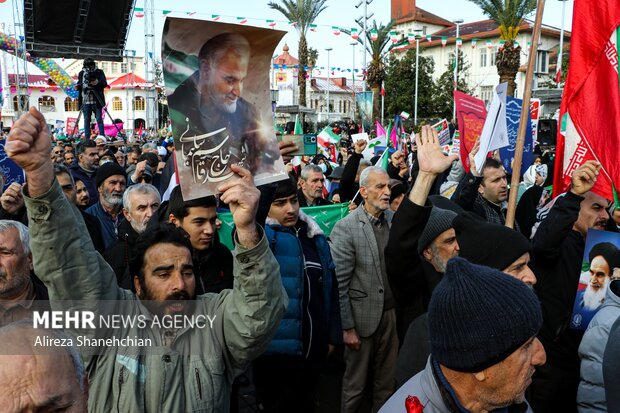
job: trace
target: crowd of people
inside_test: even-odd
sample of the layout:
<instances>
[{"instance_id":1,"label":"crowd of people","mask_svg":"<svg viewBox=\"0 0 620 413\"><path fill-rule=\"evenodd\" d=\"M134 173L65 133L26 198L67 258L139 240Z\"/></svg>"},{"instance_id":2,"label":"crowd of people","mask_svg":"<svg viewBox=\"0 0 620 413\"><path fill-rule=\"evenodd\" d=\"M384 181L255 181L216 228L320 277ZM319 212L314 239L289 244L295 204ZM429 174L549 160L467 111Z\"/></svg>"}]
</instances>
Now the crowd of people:
<instances>
[{"instance_id":1,"label":"crowd of people","mask_svg":"<svg viewBox=\"0 0 620 413\"><path fill-rule=\"evenodd\" d=\"M493 157L476 166L477 145L469 155L469 172L457 156L443 153L435 130L427 125L399 150L387 149L388 167L381 166L381 154L365 155L368 141L348 138L358 128L352 123L333 131L341 135L337 163L321 154L292 162L293 143L279 144L289 178L256 188L250 170L234 165L235 178L218 186L219 195L185 200L179 185L173 189L165 171L174 161L174 145L165 139L136 146L96 136L76 144L53 138L41 114L33 108L13 125L5 146L8 156L25 171L27 185L12 183L0 196L0 404L10 411L38 411L43 408L67 411L170 412L182 411L237 412L240 375L253 383L257 411L276 412L580 412L620 411L617 367L620 357L612 338L620 335L620 250L611 243L597 245L589 251L588 287L577 300L588 229L620 232L620 207L592 191L601 166L589 160L574 171L569 192L553 194L548 188L554 170L549 151L540 152L517 188L508 188L509 177L501 162ZM63 331L34 328L27 320L33 307L56 310L69 300L74 310L102 313L101 301L113 302L115 311L138 316L209 315L213 321L208 329L122 327L113 333L153 341L154 345L137 348L101 347L96 354L71 346L52 356L32 343L42 333L59 340L81 334L95 339L111 332L67 328ZM322 206L347 202L349 213L327 233L319 215L313 218L301 208ZM234 251L220 243L221 211L230 211L234 224ZM593 305L599 310L591 312L586 331L571 327L573 307ZM520 191L515 230L505 226L507 201L510 190ZM325 371L335 366L338 375L335 404L324 391Z\"/></svg>"}]
</instances>

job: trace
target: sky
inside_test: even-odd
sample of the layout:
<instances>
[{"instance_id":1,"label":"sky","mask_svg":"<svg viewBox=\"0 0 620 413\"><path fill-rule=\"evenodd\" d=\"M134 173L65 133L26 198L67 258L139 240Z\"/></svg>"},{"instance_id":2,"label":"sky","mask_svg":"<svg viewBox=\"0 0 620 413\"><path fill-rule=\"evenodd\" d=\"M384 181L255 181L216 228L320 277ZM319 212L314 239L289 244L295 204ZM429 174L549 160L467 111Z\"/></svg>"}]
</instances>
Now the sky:
<instances>
[{"instance_id":1,"label":"sky","mask_svg":"<svg viewBox=\"0 0 620 413\"><path fill-rule=\"evenodd\" d=\"M237 23L237 17L244 17L248 19L247 25L259 26L268 28L266 20L276 20L276 28L288 32L276 49L275 54L280 54L285 42L290 48L290 53L297 58L298 35L294 27L289 27L282 14L268 7L268 0L154 0L155 8L155 20L156 48L160 47L162 30L165 18L163 10L172 11L168 15L174 17L187 17L190 12L196 13L188 18L211 19L211 15L220 15L220 22ZM364 56L361 45L354 47L350 45L353 40L347 35L343 33L338 36L333 35L332 25L347 29L360 27L355 23L355 19L363 15L363 4L358 10L354 6L361 0L327 0L327 7L316 20L317 32L307 32L308 45L318 50L319 54L317 66L328 66L328 52L324 49L330 46L333 50L329 53L329 67L351 68L355 58L355 68L362 68ZM417 0L418 7L449 20L462 19L467 23L486 19L479 7L467 0ZM127 49L136 51L136 55L143 55L145 50L144 31L145 19L133 16L127 42ZM371 2L367 7L367 14L374 13L371 20L376 19L378 23L387 23L390 18L390 0L366 0ZM559 28L561 24L562 1L554 0L547 0L542 23ZM19 9L23 14L23 0L6 0L0 4L0 21L13 28L13 12L17 1ZM572 8L574 0L566 0L565 29L570 31L572 19ZM136 7L144 8L144 0L136 0ZM159 59L160 51L156 50L156 55ZM534 13L529 18L534 19Z\"/></svg>"}]
</instances>

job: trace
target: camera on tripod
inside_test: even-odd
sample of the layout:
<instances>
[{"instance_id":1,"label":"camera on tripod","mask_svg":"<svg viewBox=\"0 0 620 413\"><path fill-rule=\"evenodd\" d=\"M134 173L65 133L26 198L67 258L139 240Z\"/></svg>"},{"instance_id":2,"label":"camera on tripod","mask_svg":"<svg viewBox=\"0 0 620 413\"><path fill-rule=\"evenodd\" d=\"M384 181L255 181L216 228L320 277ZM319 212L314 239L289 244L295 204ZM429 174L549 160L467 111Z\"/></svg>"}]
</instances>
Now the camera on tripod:
<instances>
[{"instance_id":1,"label":"camera on tripod","mask_svg":"<svg viewBox=\"0 0 620 413\"><path fill-rule=\"evenodd\" d=\"M97 80L96 65L92 58L86 58L84 61L83 71L82 86L85 89L90 89L93 87L90 82Z\"/></svg>"}]
</instances>

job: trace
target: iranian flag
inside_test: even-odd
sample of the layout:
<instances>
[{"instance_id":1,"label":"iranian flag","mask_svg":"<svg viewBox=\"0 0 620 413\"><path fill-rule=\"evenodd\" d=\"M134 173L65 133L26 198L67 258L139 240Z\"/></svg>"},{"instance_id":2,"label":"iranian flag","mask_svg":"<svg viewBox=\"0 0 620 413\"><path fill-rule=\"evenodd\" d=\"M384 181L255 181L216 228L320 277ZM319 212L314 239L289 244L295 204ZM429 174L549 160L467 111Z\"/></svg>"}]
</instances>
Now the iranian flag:
<instances>
[{"instance_id":1,"label":"iranian flag","mask_svg":"<svg viewBox=\"0 0 620 413\"><path fill-rule=\"evenodd\" d=\"M331 145L335 144L339 142L341 138L339 135L335 134L329 126L326 126L317 136L317 143L323 147L328 147L331 143Z\"/></svg>"},{"instance_id":2,"label":"iranian flag","mask_svg":"<svg viewBox=\"0 0 620 413\"><path fill-rule=\"evenodd\" d=\"M329 126L326 126L317 136L317 142L320 147L323 148L332 162L337 162L337 157L336 144L340 141L341 137L333 132Z\"/></svg>"},{"instance_id":3,"label":"iranian flag","mask_svg":"<svg viewBox=\"0 0 620 413\"><path fill-rule=\"evenodd\" d=\"M587 160L598 160L603 168L592 191L610 200L614 198L614 184L616 189L620 183L620 146L618 136L620 129L620 99L618 69L618 53L616 45L611 41L612 36L620 24L620 10L617 0L600 0L595 2L591 1L578 1L574 3L573 25L571 44L570 64L561 106L561 124L557 139L554 187L554 193L560 194L569 187L572 172Z\"/></svg>"}]
</instances>

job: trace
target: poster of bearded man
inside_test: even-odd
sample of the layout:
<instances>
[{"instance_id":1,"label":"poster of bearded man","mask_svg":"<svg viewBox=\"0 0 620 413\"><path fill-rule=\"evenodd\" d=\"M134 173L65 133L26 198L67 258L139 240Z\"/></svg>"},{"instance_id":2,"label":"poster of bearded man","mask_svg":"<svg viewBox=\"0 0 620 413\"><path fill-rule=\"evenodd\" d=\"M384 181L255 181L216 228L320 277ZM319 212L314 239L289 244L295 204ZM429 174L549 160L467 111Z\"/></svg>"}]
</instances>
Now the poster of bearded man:
<instances>
[{"instance_id":1,"label":"poster of bearded man","mask_svg":"<svg viewBox=\"0 0 620 413\"><path fill-rule=\"evenodd\" d=\"M229 165L237 164L251 170L256 186L287 178L273 126L273 117L269 83L269 73L273 51L286 32L277 30L199 20L167 17L162 37L163 71L175 145L176 160L183 198L189 200L217 193L217 187L235 175Z\"/></svg>"},{"instance_id":2,"label":"poster of bearded man","mask_svg":"<svg viewBox=\"0 0 620 413\"><path fill-rule=\"evenodd\" d=\"M620 233L590 229L587 234L581 273L571 319L571 329L585 330L596 313L604 303L609 284L612 280L620 279Z\"/></svg>"}]
</instances>

